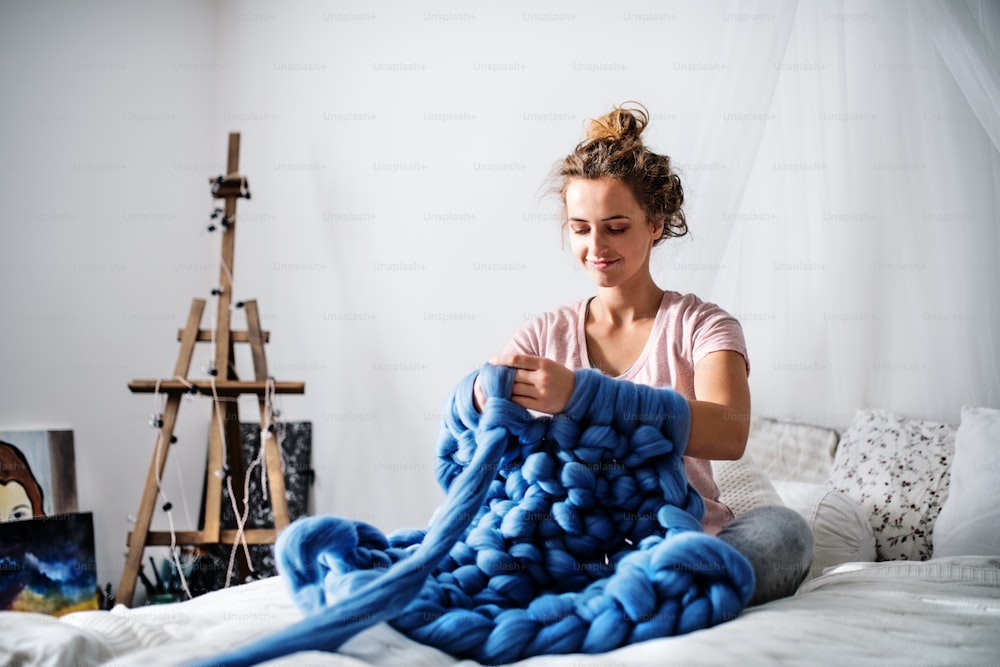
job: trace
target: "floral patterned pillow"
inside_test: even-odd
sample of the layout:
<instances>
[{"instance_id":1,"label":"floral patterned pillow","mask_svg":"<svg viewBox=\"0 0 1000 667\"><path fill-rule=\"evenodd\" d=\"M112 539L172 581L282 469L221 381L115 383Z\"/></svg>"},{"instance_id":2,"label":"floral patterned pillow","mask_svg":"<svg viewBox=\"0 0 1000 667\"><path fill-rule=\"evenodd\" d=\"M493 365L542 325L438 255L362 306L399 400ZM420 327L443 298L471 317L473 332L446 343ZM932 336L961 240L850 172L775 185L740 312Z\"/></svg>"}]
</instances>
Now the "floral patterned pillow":
<instances>
[{"instance_id":1,"label":"floral patterned pillow","mask_svg":"<svg viewBox=\"0 0 1000 667\"><path fill-rule=\"evenodd\" d=\"M864 409L858 411L848 429L841 435L828 484L858 501L862 506L875 536L876 560L927 560L932 556L934 523L947 496L950 478L950 465L954 454L956 427L946 424L906 418L886 409Z\"/></svg>"}]
</instances>

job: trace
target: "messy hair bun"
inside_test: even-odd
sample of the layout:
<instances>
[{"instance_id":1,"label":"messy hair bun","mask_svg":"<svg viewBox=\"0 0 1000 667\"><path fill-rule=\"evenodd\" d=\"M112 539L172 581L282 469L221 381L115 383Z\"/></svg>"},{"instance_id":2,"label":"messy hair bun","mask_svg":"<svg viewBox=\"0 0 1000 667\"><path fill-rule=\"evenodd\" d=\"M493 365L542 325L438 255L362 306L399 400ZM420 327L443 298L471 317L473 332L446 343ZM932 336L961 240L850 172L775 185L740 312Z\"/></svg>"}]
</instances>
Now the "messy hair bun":
<instances>
[{"instance_id":1,"label":"messy hair bun","mask_svg":"<svg viewBox=\"0 0 1000 667\"><path fill-rule=\"evenodd\" d=\"M556 182L554 188L565 203L566 188L571 180L579 178L591 179L614 178L623 181L631 190L650 221L663 223L663 231L656 244L667 238L685 236L688 230L683 210L684 194L680 179L672 168L670 157L651 152L642 142L641 135L650 120L646 108L637 103L627 103L629 107L617 106L609 113L588 122L584 140L557 165L553 175Z\"/></svg>"},{"instance_id":2,"label":"messy hair bun","mask_svg":"<svg viewBox=\"0 0 1000 667\"><path fill-rule=\"evenodd\" d=\"M633 140L637 141L648 123L648 114L643 106L637 105L636 109L626 109L618 106L611 112L600 118L589 120L586 132L586 142L609 141L626 141Z\"/></svg>"}]
</instances>

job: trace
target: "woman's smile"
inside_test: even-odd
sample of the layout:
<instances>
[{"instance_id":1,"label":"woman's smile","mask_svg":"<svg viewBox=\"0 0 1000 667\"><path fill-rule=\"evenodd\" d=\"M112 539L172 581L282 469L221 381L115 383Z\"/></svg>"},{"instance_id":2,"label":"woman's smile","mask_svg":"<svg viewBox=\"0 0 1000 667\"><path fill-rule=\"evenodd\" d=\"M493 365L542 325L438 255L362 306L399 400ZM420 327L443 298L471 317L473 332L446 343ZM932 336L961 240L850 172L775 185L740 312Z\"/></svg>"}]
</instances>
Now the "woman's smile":
<instances>
[{"instance_id":1,"label":"woman's smile","mask_svg":"<svg viewBox=\"0 0 1000 667\"><path fill-rule=\"evenodd\" d=\"M621 260L615 259L604 259L588 258L587 262L595 269L603 272L613 270L619 266Z\"/></svg>"}]
</instances>

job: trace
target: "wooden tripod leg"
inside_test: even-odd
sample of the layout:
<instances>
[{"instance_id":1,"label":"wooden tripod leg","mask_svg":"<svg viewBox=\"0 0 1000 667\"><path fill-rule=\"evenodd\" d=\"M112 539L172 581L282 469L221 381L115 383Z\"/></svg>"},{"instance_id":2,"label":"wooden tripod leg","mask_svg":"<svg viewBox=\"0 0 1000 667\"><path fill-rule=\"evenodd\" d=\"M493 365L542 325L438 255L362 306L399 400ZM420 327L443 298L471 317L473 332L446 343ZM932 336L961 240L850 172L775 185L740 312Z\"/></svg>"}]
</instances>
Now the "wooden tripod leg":
<instances>
[{"instance_id":1,"label":"wooden tripod leg","mask_svg":"<svg viewBox=\"0 0 1000 667\"><path fill-rule=\"evenodd\" d=\"M129 537L129 548L116 599L128 606L132 605L137 577L142 565L142 557L147 541L159 491L159 483L166 461L181 400L180 394L172 394L168 398L163 416L163 424L159 432L157 444L150 465L134 528Z\"/></svg>"},{"instance_id":2,"label":"wooden tripod leg","mask_svg":"<svg viewBox=\"0 0 1000 667\"><path fill-rule=\"evenodd\" d=\"M261 446L265 448L265 461L271 506L274 518L275 535L290 523L287 501L280 447L277 431L270 433L264 430L261 437ZM265 398L261 398L259 404L262 424L268 423L268 418Z\"/></svg>"},{"instance_id":3,"label":"wooden tripod leg","mask_svg":"<svg viewBox=\"0 0 1000 667\"><path fill-rule=\"evenodd\" d=\"M154 451L136 520L136 524L129 538L129 548L116 599L128 606L132 605L137 577L141 567L143 552L148 540L150 527L157 497L159 493L159 480L166 461L181 401L181 394L171 393L168 397L163 416L163 424L158 435L160 447ZM195 344L199 335L199 328L205 304L205 300L195 299L192 303L186 325L181 334L180 348L174 370L174 376L185 378L189 370Z\"/></svg>"},{"instance_id":4,"label":"wooden tripod leg","mask_svg":"<svg viewBox=\"0 0 1000 667\"><path fill-rule=\"evenodd\" d=\"M289 524L289 518L282 462L277 432L268 433L267 426L273 423L273 415L268 413L267 396L260 396L259 403L261 426L261 446L265 448L265 460L271 505L274 518L276 534ZM247 322L248 341L250 345L256 381L266 381L268 377L267 365L263 337L256 300L248 300L244 305Z\"/></svg>"},{"instance_id":5,"label":"wooden tripod leg","mask_svg":"<svg viewBox=\"0 0 1000 667\"><path fill-rule=\"evenodd\" d=\"M225 445L224 422L226 414L222 406L214 401L212 407L206 470L204 521L202 532L203 538L206 543L218 543L220 532L220 517L222 494L222 490L227 472L224 464L225 459L224 452Z\"/></svg>"}]
</instances>

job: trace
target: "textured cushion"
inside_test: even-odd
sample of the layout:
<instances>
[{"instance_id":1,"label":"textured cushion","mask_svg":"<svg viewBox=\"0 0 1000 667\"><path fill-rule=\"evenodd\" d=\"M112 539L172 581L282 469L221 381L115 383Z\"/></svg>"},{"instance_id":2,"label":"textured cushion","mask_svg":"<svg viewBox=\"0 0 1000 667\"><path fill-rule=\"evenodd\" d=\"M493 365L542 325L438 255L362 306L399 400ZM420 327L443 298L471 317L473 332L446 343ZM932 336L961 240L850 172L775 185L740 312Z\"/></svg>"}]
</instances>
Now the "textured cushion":
<instances>
[{"instance_id":1,"label":"textured cushion","mask_svg":"<svg viewBox=\"0 0 1000 667\"><path fill-rule=\"evenodd\" d=\"M795 510L805 518L813 532L815 540L814 559L807 580L822 574L826 568L850 562L870 562L875 560L876 554L874 536L866 515L859 503L849 496L834 489L827 485L801 482L776 481L774 485L785 505Z\"/></svg>"},{"instance_id":2,"label":"textured cushion","mask_svg":"<svg viewBox=\"0 0 1000 667\"><path fill-rule=\"evenodd\" d=\"M961 412L961 421L956 434L954 458L952 462L950 490L933 529L934 557L983 555L988 556L1000 556L1000 410L981 407L964 406Z\"/></svg>"},{"instance_id":3,"label":"textured cushion","mask_svg":"<svg viewBox=\"0 0 1000 667\"><path fill-rule=\"evenodd\" d=\"M770 480L786 480L816 483L821 483L827 480L833 464L835 450L838 440L838 433L833 429L807 424L754 416L751 420L747 449Z\"/></svg>"},{"instance_id":4,"label":"textured cushion","mask_svg":"<svg viewBox=\"0 0 1000 667\"><path fill-rule=\"evenodd\" d=\"M733 461L712 461L713 476L720 489L720 501L733 511L734 516L739 516L757 507L767 505L781 505L782 501L768 477L749 453L745 453L741 459Z\"/></svg>"},{"instance_id":5,"label":"textured cushion","mask_svg":"<svg viewBox=\"0 0 1000 667\"><path fill-rule=\"evenodd\" d=\"M858 409L850 426L842 435L837 449L829 483L861 504L874 533L876 548L876 560L928 560L933 548L932 535L935 521L948 494L950 463L954 452L956 427L946 424L907 418L885 409Z\"/></svg>"}]
</instances>

